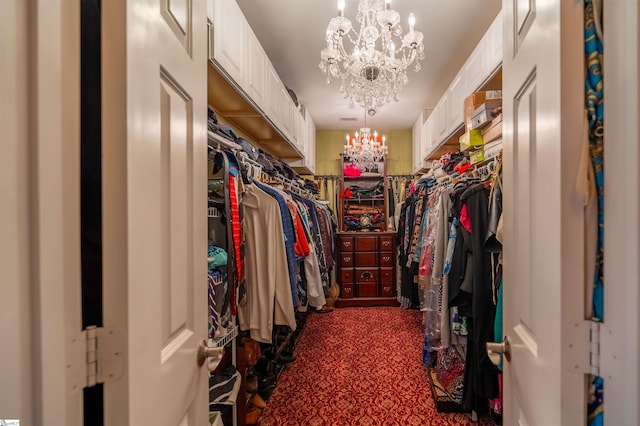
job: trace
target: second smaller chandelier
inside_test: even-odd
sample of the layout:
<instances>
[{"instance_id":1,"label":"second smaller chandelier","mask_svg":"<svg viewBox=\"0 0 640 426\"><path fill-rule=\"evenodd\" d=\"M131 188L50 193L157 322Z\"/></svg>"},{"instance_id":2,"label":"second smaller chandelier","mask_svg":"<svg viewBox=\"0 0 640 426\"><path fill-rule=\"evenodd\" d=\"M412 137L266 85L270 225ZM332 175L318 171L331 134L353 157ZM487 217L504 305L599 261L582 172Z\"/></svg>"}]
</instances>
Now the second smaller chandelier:
<instances>
[{"instance_id":1,"label":"second smaller chandelier","mask_svg":"<svg viewBox=\"0 0 640 426\"><path fill-rule=\"evenodd\" d=\"M359 32L354 29L350 20L344 16L345 0L338 0L338 16L331 19L327 28L326 37L327 47L322 50L320 67L327 76L327 84L331 83L331 78L341 79L340 93L349 100L352 107L357 104L363 107L369 115L374 115L377 109L392 99L398 102L398 92L408 83L407 68L414 64L416 73L420 68L419 61L425 58L422 32L414 30L415 18L411 13L409 17L409 30L403 37L399 13L391 8L391 0L359 0L356 21L361 24ZM345 47L345 38L354 46L350 48Z\"/></svg>"}]
</instances>

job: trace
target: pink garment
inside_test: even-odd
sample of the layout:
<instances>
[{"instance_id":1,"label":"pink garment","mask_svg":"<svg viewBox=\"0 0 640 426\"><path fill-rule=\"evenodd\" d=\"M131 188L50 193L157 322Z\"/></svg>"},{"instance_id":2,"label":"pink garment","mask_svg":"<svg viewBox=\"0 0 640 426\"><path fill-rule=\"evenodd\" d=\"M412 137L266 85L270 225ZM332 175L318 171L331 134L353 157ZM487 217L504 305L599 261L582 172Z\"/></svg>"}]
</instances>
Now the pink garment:
<instances>
[{"instance_id":1,"label":"pink garment","mask_svg":"<svg viewBox=\"0 0 640 426\"><path fill-rule=\"evenodd\" d=\"M460 222L465 229L470 233L471 233L471 227L470 218L468 214L467 206L463 205L461 210L460 217Z\"/></svg>"}]
</instances>

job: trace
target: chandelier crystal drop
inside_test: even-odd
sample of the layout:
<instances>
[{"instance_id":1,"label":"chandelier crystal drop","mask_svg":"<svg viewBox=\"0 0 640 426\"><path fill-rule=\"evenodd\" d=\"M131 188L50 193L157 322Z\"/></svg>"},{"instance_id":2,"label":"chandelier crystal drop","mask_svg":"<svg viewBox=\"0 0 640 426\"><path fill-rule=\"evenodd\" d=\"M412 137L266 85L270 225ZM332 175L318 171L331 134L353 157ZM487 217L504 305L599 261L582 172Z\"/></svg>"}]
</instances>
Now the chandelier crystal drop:
<instances>
[{"instance_id":1,"label":"chandelier crystal drop","mask_svg":"<svg viewBox=\"0 0 640 426\"><path fill-rule=\"evenodd\" d=\"M347 134L343 153L346 160L352 162L356 167L362 171L369 171L375 169L376 164L384 159L388 153L388 147L386 144L386 137L378 135L377 131L371 132L371 128L366 127L366 115L365 117L365 127L361 128L352 135Z\"/></svg>"},{"instance_id":2,"label":"chandelier crystal drop","mask_svg":"<svg viewBox=\"0 0 640 426\"><path fill-rule=\"evenodd\" d=\"M327 84L331 83L332 78L341 81L340 93L349 101L352 107L357 104L365 109L369 115L374 115L378 108L394 99L398 102L398 93L408 82L406 71L413 63L416 72L420 70L420 61L425 58L422 32L415 31L415 15L409 14L409 30L403 37L399 13L391 8L391 0L359 0L356 20L360 25L359 31L355 30L350 20L344 16L345 0L338 0L338 16L332 18L327 27L326 36L327 47L321 51L320 69L327 75ZM347 48L349 42L352 47Z\"/></svg>"}]
</instances>

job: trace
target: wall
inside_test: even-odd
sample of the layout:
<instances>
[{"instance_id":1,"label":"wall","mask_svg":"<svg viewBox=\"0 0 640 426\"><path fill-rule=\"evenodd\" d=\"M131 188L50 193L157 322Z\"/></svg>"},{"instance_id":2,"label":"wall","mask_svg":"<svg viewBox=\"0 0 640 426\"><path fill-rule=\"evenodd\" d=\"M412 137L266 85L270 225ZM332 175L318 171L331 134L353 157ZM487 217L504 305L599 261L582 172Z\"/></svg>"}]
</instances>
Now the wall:
<instances>
[{"instance_id":1,"label":"wall","mask_svg":"<svg viewBox=\"0 0 640 426\"><path fill-rule=\"evenodd\" d=\"M317 130L316 135L316 175L340 175L340 159L339 155L343 152L346 134L353 132L344 130ZM406 174L411 174L412 168L412 129L406 129L404 130L378 130L378 133L386 136L386 141L389 148L389 153L387 159L387 175Z\"/></svg>"}]
</instances>

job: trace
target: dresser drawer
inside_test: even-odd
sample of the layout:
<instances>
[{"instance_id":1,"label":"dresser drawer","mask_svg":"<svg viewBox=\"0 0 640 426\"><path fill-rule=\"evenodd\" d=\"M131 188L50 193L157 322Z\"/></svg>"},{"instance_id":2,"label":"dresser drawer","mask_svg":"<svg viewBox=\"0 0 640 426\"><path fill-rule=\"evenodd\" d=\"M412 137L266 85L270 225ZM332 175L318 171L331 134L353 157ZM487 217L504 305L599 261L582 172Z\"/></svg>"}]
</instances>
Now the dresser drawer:
<instances>
[{"instance_id":1,"label":"dresser drawer","mask_svg":"<svg viewBox=\"0 0 640 426\"><path fill-rule=\"evenodd\" d=\"M373 252L362 252L354 254L356 258L355 265L357 267L365 267L378 266L378 257L377 253Z\"/></svg>"},{"instance_id":2,"label":"dresser drawer","mask_svg":"<svg viewBox=\"0 0 640 426\"><path fill-rule=\"evenodd\" d=\"M381 252L380 254L379 265L382 267L393 267L395 263L395 257L393 253L394 252Z\"/></svg>"},{"instance_id":3,"label":"dresser drawer","mask_svg":"<svg viewBox=\"0 0 640 426\"><path fill-rule=\"evenodd\" d=\"M340 259L340 266L345 267L352 267L354 264L355 257L353 253L342 253Z\"/></svg>"},{"instance_id":4,"label":"dresser drawer","mask_svg":"<svg viewBox=\"0 0 640 426\"><path fill-rule=\"evenodd\" d=\"M393 297L394 293L393 288L393 284L391 283L382 283L381 288L381 296L384 297Z\"/></svg>"},{"instance_id":5,"label":"dresser drawer","mask_svg":"<svg viewBox=\"0 0 640 426\"><path fill-rule=\"evenodd\" d=\"M392 283L396 280L394 280L395 276L393 268L380 268L380 272L381 280L382 283Z\"/></svg>"},{"instance_id":6,"label":"dresser drawer","mask_svg":"<svg viewBox=\"0 0 640 426\"><path fill-rule=\"evenodd\" d=\"M343 298L350 298L354 297L353 285L351 284L342 284L341 286L340 297Z\"/></svg>"},{"instance_id":7,"label":"dresser drawer","mask_svg":"<svg viewBox=\"0 0 640 426\"><path fill-rule=\"evenodd\" d=\"M351 268L341 268L340 270L340 274L341 284L347 284L351 283L351 285L354 281L354 270Z\"/></svg>"},{"instance_id":8,"label":"dresser drawer","mask_svg":"<svg viewBox=\"0 0 640 426\"><path fill-rule=\"evenodd\" d=\"M378 268L355 268L355 280L358 284L365 283L365 284L369 283L373 283L377 284L379 276Z\"/></svg>"},{"instance_id":9,"label":"dresser drawer","mask_svg":"<svg viewBox=\"0 0 640 426\"><path fill-rule=\"evenodd\" d=\"M342 252L353 251L354 247L354 237L341 237L343 236L339 237L339 245L340 249Z\"/></svg>"},{"instance_id":10,"label":"dresser drawer","mask_svg":"<svg viewBox=\"0 0 640 426\"><path fill-rule=\"evenodd\" d=\"M358 297L377 297L378 295L378 287L377 283L358 283L356 289L357 287L357 291Z\"/></svg>"},{"instance_id":11,"label":"dresser drawer","mask_svg":"<svg viewBox=\"0 0 640 426\"><path fill-rule=\"evenodd\" d=\"M389 235L387 236L380 236L380 251L392 251L393 249L393 236Z\"/></svg>"},{"instance_id":12,"label":"dresser drawer","mask_svg":"<svg viewBox=\"0 0 640 426\"><path fill-rule=\"evenodd\" d=\"M361 236L356 238L355 244L356 246L356 251L360 252L361 251L376 251L378 247L377 248L378 236L369 236L363 237Z\"/></svg>"}]
</instances>

